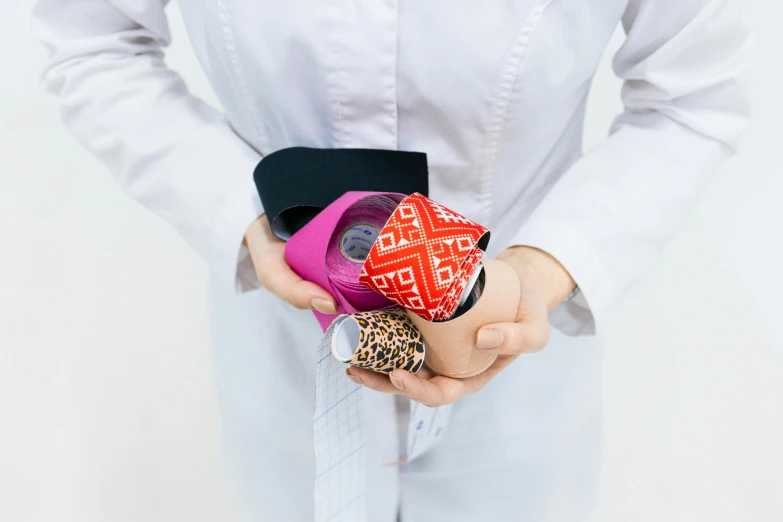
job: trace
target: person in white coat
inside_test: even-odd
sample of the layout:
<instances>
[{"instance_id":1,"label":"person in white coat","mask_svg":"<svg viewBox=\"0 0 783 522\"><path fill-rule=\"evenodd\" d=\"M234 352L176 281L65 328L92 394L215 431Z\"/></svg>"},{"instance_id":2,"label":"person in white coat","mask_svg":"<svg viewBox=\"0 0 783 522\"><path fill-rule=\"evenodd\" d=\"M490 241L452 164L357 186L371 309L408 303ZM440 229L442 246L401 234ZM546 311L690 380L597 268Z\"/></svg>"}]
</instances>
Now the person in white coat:
<instances>
[{"instance_id":1,"label":"person in white coat","mask_svg":"<svg viewBox=\"0 0 783 522\"><path fill-rule=\"evenodd\" d=\"M248 520L312 520L314 467L312 441L314 357L321 331L305 309L334 310L330 293L297 277L283 261L283 243L271 234L251 174L262 156L289 146L378 148L427 152L431 198L492 229L489 254L515 266L523 289L518 322L486 326L478 335L477 346L503 355L487 373L462 381L396 371L391 378L355 369L350 378L366 387L368 440L367 506L372 521L576 521L588 518L597 483L601 424L600 326L603 317L657 255L687 215L720 162L735 150L749 116L747 89L749 36L742 22L742 0L645 0L484 2L199 0L180 2L191 43L222 104L223 113L190 95L180 77L165 65L163 50L170 40L163 0L36 0L34 33L51 51L44 84L59 95L65 124L115 175L122 188L174 226L211 266L212 331L229 483ZM628 37L613 61L615 71L624 81L624 108L605 143L585 156L580 152L585 103L599 58L619 22ZM395 394L430 405L455 403L451 423L439 446L412 463L402 467L381 467L398 456L397 426L406 414Z\"/></svg>"}]
</instances>

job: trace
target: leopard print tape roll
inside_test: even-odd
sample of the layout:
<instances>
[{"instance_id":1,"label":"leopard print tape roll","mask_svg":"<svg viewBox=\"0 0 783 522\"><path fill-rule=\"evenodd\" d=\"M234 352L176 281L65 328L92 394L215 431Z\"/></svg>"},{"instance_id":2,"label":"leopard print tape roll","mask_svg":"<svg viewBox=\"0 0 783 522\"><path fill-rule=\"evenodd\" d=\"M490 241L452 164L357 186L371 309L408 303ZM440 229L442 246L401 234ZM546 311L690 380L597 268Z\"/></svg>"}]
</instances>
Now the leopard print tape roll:
<instances>
[{"instance_id":1,"label":"leopard print tape roll","mask_svg":"<svg viewBox=\"0 0 783 522\"><path fill-rule=\"evenodd\" d=\"M400 309L362 312L341 316L335 321L339 321L332 334L332 353L340 361L378 372L389 373L395 369L401 369L416 373L423 365L425 354L424 338L404 311Z\"/></svg>"}]
</instances>

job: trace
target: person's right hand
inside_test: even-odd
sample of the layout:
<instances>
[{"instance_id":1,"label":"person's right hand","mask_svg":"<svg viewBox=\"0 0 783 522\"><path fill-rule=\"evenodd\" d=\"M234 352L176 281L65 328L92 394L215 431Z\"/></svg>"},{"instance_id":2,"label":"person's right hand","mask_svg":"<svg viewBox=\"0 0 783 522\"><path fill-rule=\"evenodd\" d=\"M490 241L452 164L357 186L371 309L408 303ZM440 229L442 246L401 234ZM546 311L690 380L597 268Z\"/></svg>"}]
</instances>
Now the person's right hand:
<instances>
[{"instance_id":1,"label":"person's right hand","mask_svg":"<svg viewBox=\"0 0 783 522\"><path fill-rule=\"evenodd\" d=\"M265 215L261 215L247 229L245 235L245 243L249 250L257 276L261 283L271 292L298 309L314 309L322 313L329 314L336 314L336 305L334 299L325 289L314 283L304 280L291 269L284 256L285 242L276 237L272 232L267 219Z\"/></svg>"}]
</instances>

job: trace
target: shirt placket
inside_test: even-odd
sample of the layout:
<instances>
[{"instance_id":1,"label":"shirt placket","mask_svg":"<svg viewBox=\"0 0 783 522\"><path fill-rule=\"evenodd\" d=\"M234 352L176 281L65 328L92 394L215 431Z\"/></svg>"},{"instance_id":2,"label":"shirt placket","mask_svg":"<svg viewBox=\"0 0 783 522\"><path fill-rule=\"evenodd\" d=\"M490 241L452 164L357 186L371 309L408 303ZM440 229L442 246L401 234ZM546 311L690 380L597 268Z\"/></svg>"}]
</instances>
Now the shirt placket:
<instances>
[{"instance_id":1,"label":"shirt placket","mask_svg":"<svg viewBox=\"0 0 783 522\"><path fill-rule=\"evenodd\" d=\"M397 146L397 35L398 21L397 0L385 0L366 2L355 0L334 0L324 11L324 20L329 48L326 53L329 66L327 82L330 92L330 117L334 142L339 147L373 148L396 150Z\"/></svg>"}]
</instances>

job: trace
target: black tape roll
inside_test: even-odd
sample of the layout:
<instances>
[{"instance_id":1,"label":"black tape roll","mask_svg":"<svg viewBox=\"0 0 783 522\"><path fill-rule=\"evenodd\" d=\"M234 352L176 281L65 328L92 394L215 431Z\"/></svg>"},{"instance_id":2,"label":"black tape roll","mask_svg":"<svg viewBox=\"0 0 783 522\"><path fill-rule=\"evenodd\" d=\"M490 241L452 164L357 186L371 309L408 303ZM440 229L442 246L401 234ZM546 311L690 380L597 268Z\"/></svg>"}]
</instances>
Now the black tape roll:
<instances>
[{"instance_id":1,"label":"black tape roll","mask_svg":"<svg viewBox=\"0 0 783 522\"><path fill-rule=\"evenodd\" d=\"M425 153L374 149L321 149L301 147L293 147L279 150L263 158L256 167L254 174L255 183L272 230L277 237L286 240L303 227L322 210L348 191L396 192L406 194L417 192L428 196L428 179L427 158Z\"/></svg>"}]
</instances>

